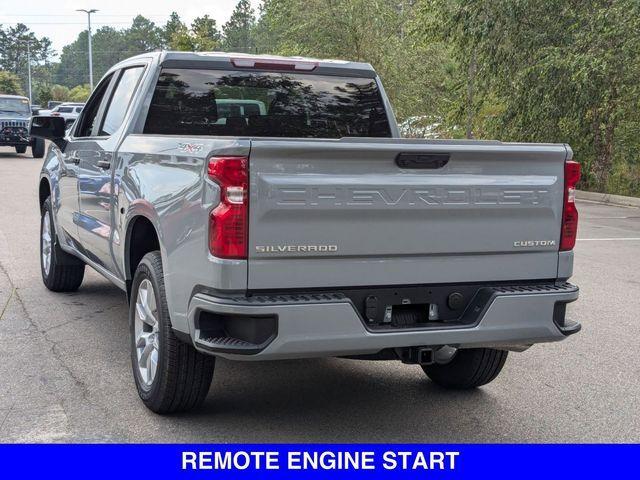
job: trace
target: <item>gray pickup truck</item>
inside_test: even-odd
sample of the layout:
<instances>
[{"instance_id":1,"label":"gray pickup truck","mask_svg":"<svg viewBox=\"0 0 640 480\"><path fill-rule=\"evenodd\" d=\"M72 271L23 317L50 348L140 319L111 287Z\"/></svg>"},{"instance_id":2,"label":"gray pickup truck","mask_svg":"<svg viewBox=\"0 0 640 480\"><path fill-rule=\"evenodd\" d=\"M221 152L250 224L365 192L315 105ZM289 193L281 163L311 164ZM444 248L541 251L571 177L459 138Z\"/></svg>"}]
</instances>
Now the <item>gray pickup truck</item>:
<instances>
[{"instance_id":1,"label":"gray pickup truck","mask_svg":"<svg viewBox=\"0 0 640 480\"><path fill-rule=\"evenodd\" d=\"M77 122L67 131L62 118L34 117L30 135L51 140L39 181L42 278L51 291L78 290L87 264L128 293L133 374L140 397L152 411L163 413L189 409L201 403L209 390L216 358L259 360L333 356L367 359L393 359L420 366L431 380L448 388L472 388L491 382L502 369L509 351L521 351L535 343L561 340L578 331L580 324L566 317L566 305L578 298L578 289L570 283L578 219L573 194L581 171L568 145L400 139L392 110L379 79L370 65L361 63L233 54L160 52L141 55L116 64L100 81Z\"/></svg>"}]
</instances>

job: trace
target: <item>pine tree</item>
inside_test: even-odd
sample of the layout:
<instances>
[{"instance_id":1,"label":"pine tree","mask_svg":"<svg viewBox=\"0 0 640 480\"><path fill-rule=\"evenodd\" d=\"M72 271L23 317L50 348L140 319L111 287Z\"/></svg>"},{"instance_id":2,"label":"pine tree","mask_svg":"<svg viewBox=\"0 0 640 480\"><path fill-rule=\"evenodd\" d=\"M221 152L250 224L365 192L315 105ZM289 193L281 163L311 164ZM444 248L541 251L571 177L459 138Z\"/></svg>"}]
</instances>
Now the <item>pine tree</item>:
<instances>
[{"instance_id":1,"label":"pine tree","mask_svg":"<svg viewBox=\"0 0 640 480\"><path fill-rule=\"evenodd\" d=\"M255 44L253 40L253 34L252 30L256 23L255 11L253 9L249 0L240 0L236 6L228 22L223 25L223 29L224 41L223 45L225 50L229 51L250 52L255 51Z\"/></svg>"},{"instance_id":2,"label":"pine tree","mask_svg":"<svg viewBox=\"0 0 640 480\"><path fill-rule=\"evenodd\" d=\"M220 46L221 35L217 27L216 21L207 15L203 15L205 16L194 19L191 26L194 50L199 51L212 51L218 49Z\"/></svg>"}]
</instances>

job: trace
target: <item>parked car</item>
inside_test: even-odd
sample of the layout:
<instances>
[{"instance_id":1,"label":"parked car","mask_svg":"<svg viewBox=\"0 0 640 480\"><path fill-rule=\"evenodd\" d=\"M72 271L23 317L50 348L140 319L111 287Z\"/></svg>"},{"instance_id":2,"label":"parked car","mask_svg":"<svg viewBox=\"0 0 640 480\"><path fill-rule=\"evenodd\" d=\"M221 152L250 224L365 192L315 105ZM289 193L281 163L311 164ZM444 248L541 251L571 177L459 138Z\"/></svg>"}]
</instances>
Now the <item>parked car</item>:
<instances>
[{"instance_id":1,"label":"parked car","mask_svg":"<svg viewBox=\"0 0 640 480\"><path fill-rule=\"evenodd\" d=\"M42 279L51 291L74 291L80 287L87 264L128 293L133 376L140 397L147 407L158 413L186 410L200 404L208 393L217 357L246 361L334 356L395 360L420 365L429 379L448 388L474 388L493 381L504 366L509 351L521 351L536 343L558 341L579 331L581 325L567 315L567 305L578 298L578 288L570 283L578 217L573 197L580 170L568 145L466 141L401 139L392 110L376 73L369 64L215 53L158 52L134 57L112 67L99 83L78 120L67 132L61 117L34 117L31 134L52 141L39 180Z\"/></svg>"},{"instance_id":2,"label":"parked car","mask_svg":"<svg viewBox=\"0 0 640 480\"><path fill-rule=\"evenodd\" d=\"M49 115L56 117L60 117L64 118L66 127L68 127L77 119L85 105L84 103L70 103L66 102L59 105L52 109Z\"/></svg>"},{"instance_id":3,"label":"parked car","mask_svg":"<svg viewBox=\"0 0 640 480\"><path fill-rule=\"evenodd\" d=\"M39 111L38 115L45 116L51 115L52 110L57 106L62 104L64 102L58 101L48 101L47 103L47 107L45 108L41 108Z\"/></svg>"},{"instance_id":4,"label":"parked car","mask_svg":"<svg viewBox=\"0 0 640 480\"><path fill-rule=\"evenodd\" d=\"M32 115L30 103L28 98L22 96L10 95L0 95L0 146L10 146L14 147L17 153L25 153L29 146L32 150L32 154L34 158L43 158L45 151L45 143L43 139L30 137L29 132L29 121Z\"/></svg>"}]
</instances>

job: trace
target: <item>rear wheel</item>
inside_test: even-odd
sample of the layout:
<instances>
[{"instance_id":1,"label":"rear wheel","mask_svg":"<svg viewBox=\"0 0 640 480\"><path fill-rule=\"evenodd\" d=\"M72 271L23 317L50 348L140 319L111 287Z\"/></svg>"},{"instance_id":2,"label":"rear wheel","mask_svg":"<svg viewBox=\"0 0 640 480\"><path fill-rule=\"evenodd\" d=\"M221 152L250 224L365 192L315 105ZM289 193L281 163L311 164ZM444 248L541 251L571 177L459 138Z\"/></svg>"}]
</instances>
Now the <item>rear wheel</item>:
<instances>
[{"instance_id":1,"label":"rear wheel","mask_svg":"<svg viewBox=\"0 0 640 480\"><path fill-rule=\"evenodd\" d=\"M198 406L204 401L208 392L214 372L215 358L198 352L193 346L179 340L173 332L166 299L163 270L160 252L155 251L145 255L138 266L133 281L129 314L131 338L131 355L134 379L140 398L149 409L159 414L190 410Z\"/></svg>"},{"instance_id":2,"label":"rear wheel","mask_svg":"<svg viewBox=\"0 0 640 480\"><path fill-rule=\"evenodd\" d=\"M45 149L45 143L44 139L40 138L34 138L32 141L31 149L33 158L42 158L44 157Z\"/></svg>"},{"instance_id":3,"label":"rear wheel","mask_svg":"<svg viewBox=\"0 0 640 480\"><path fill-rule=\"evenodd\" d=\"M504 366L508 353L507 351L488 348L478 348L476 349L460 349L449 363L443 364L424 365L422 368L428 377L435 383L446 388L457 389L469 389L488 384L496 378Z\"/></svg>"},{"instance_id":4,"label":"rear wheel","mask_svg":"<svg viewBox=\"0 0 640 480\"><path fill-rule=\"evenodd\" d=\"M27 146L25 145L19 145L15 146L16 153L20 154L24 154L26 152Z\"/></svg>"},{"instance_id":5,"label":"rear wheel","mask_svg":"<svg viewBox=\"0 0 640 480\"><path fill-rule=\"evenodd\" d=\"M45 285L49 290L60 292L68 292L77 290L81 284L84 276L85 265L81 260L66 252L59 245L59 241L55 232L50 198L47 198L43 205L41 219L40 258L42 278Z\"/></svg>"}]
</instances>

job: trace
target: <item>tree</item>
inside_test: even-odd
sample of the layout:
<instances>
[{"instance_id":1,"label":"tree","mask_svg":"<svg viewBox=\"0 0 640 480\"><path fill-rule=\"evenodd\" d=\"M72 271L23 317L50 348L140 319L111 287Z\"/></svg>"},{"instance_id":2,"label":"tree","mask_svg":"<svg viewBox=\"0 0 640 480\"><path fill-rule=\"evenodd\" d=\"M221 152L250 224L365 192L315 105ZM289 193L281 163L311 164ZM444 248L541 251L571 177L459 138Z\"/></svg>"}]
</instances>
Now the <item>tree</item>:
<instances>
[{"instance_id":1,"label":"tree","mask_svg":"<svg viewBox=\"0 0 640 480\"><path fill-rule=\"evenodd\" d=\"M212 51L218 49L220 45L221 37L220 33L217 27L216 21L207 15L201 17L197 17L192 23L190 29L181 23L179 24L174 21L171 26L171 37L165 28L165 37L168 38L168 46L171 50L186 51ZM176 21L179 17L174 18Z\"/></svg>"},{"instance_id":2,"label":"tree","mask_svg":"<svg viewBox=\"0 0 640 480\"><path fill-rule=\"evenodd\" d=\"M52 100L51 89L50 85L39 85L35 90L35 98L34 102L42 106L46 106L49 101Z\"/></svg>"},{"instance_id":3,"label":"tree","mask_svg":"<svg viewBox=\"0 0 640 480\"><path fill-rule=\"evenodd\" d=\"M640 62L640 4L634 0L595 0L581 1L551 0L544 2L533 0L422 0L418 9L423 20L438 12L438 24L443 34L459 54L462 65L468 64L472 54L477 66L475 92L482 90L483 98L469 107L479 111L490 102L498 107L493 115L479 120L487 134L508 140L570 143L584 166L583 185L602 190L607 188L609 175L615 162L624 161L625 152L617 148L622 131L630 132L629 126L638 124L638 110Z\"/></svg>"},{"instance_id":4,"label":"tree","mask_svg":"<svg viewBox=\"0 0 640 480\"><path fill-rule=\"evenodd\" d=\"M252 31L256 22L255 12L253 9L249 0L240 0L236 5L228 22L224 24L222 29L224 38L223 46L226 51L251 52L255 50L255 44L253 41Z\"/></svg>"},{"instance_id":5,"label":"tree","mask_svg":"<svg viewBox=\"0 0 640 480\"><path fill-rule=\"evenodd\" d=\"M163 31L152 22L140 15L134 18L130 29L118 30L108 26L103 26L92 34L92 45L94 78L98 79L102 77L107 70L120 61L134 55L161 48ZM56 67L53 82L65 85L70 88L88 82L88 43L87 30L80 32L75 41L63 47L59 63Z\"/></svg>"},{"instance_id":6,"label":"tree","mask_svg":"<svg viewBox=\"0 0 640 480\"><path fill-rule=\"evenodd\" d=\"M127 46L127 51L133 55L158 49L162 47L162 30L156 26L155 23L141 15L137 15L133 20L131 27L124 31L124 39Z\"/></svg>"},{"instance_id":7,"label":"tree","mask_svg":"<svg viewBox=\"0 0 640 480\"><path fill-rule=\"evenodd\" d=\"M20 79L17 75L11 72L4 71L0 71L0 94L19 95L23 95L24 93L21 86Z\"/></svg>"},{"instance_id":8,"label":"tree","mask_svg":"<svg viewBox=\"0 0 640 480\"><path fill-rule=\"evenodd\" d=\"M79 83L83 83L89 80L88 63L88 41L87 32L84 31L80 33L75 41L63 47L59 63L54 74L54 83L67 86L73 86ZM99 77L102 70L100 66L100 59L103 58L103 45L95 40L99 32L95 33L93 46L94 56L94 76Z\"/></svg>"},{"instance_id":9,"label":"tree","mask_svg":"<svg viewBox=\"0 0 640 480\"><path fill-rule=\"evenodd\" d=\"M195 51L213 51L220 47L221 35L217 27L216 21L205 14L203 17L199 17L194 20L191 26L193 41L193 46Z\"/></svg>"},{"instance_id":10,"label":"tree","mask_svg":"<svg viewBox=\"0 0 640 480\"><path fill-rule=\"evenodd\" d=\"M27 90L28 77L27 60L27 46L29 47L32 70L32 81L34 82L46 80L48 69L39 67L47 65L48 60L54 53L52 49L51 42L47 37L38 38L26 25L20 23L6 28L0 27L0 70L8 71L19 76L23 90Z\"/></svg>"},{"instance_id":11,"label":"tree","mask_svg":"<svg viewBox=\"0 0 640 480\"><path fill-rule=\"evenodd\" d=\"M161 36L163 42L163 46L170 49L177 49L173 46L175 43L177 38L188 34L188 28L182 21L178 13L174 11L170 14L170 18L162 29Z\"/></svg>"}]
</instances>

